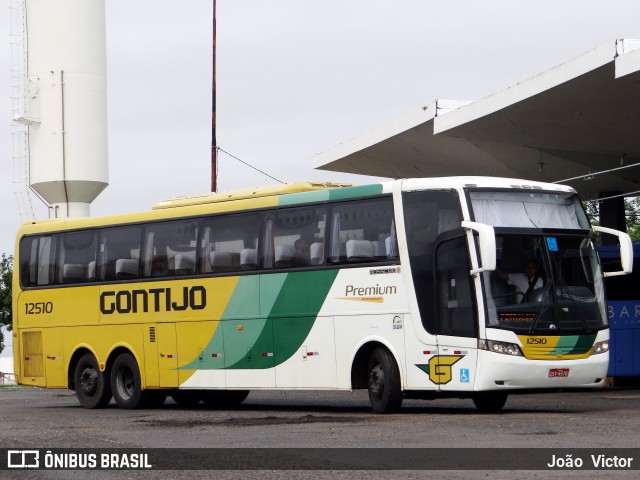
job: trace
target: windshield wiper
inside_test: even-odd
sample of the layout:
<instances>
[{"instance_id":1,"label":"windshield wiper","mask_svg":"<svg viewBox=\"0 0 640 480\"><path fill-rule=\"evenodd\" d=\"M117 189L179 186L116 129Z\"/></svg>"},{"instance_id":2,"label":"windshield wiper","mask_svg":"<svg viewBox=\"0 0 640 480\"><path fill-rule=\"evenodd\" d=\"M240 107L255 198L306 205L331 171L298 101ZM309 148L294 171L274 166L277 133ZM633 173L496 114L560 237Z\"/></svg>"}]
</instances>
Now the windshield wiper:
<instances>
[{"instance_id":1,"label":"windshield wiper","mask_svg":"<svg viewBox=\"0 0 640 480\"><path fill-rule=\"evenodd\" d=\"M534 334L538 322L545 312L550 308L549 304L545 302L545 300L552 284L553 284L553 279L549 279L544 287L544 290L541 299L541 307L532 324L529 330L530 335Z\"/></svg>"},{"instance_id":2,"label":"windshield wiper","mask_svg":"<svg viewBox=\"0 0 640 480\"><path fill-rule=\"evenodd\" d=\"M571 292L566 282L561 275L558 281L558 286L561 292L561 298L568 298L573 312L577 309L575 298ZM586 333L590 333L592 330L584 315L578 315L578 319L585 325L586 329ZM558 297L556 294L556 308L562 308L558 299ZM560 322L558 314L556 315L556 319Z\"/></svg>"}]
</instances>

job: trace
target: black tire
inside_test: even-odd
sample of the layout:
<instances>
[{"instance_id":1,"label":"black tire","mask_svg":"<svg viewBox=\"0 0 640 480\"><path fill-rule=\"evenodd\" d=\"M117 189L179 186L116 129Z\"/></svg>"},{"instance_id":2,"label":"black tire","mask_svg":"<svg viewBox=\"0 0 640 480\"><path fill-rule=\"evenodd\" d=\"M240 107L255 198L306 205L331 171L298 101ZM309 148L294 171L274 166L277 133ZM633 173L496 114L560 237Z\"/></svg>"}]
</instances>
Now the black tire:
<instances>
[{"instance_id":1,"label":"black tire","mask_svg":"<svg viewBox=\"0 0 640 480\"><path fill-rule=\"evenodd\" d=\"M85 408L103 408L108 405L112 397L107 371L104 374L100 372L98 363L93 354L88 352L83 354L76 366L74 373L74 384L77 398L81 406Z\"/></svg>"},{"instance_id":2,"label":"black tire","mask_svg":"<svg viewBox=\"0 0 640 480\"><path fill-rule=\"evenodd\" d=\"M485 412L496 412L501 410L504 406L507 400L508 394L501 392L484 392L477 394L473 397L473 401L478 410Z\"/></svg>"},{"instance_id":3,"label":"black tire","mask_svg":"<svg viewBox=\"0 0 640 480\"><path fill-rule=\"evenodd\" d=\"M198 405L202 399L201 392L197 390L177 390L171 394L173 400L180 406L186 408L192 408Z\"/></svg>"},{"instance_id":4,"label":"black tire","mask_svg":"<svg viewBox=\"0 0 640 480\"><path fill-rule=\"evenodd\" d=\"M368 368L368 386L369 398L372 408L375 413L390 413L397 412L400 408L403 398L401 387L400 374L399 369L392 355L385 348L379 347L374 350L370 356Z\"/></svg>"},{"instance_id":5,"label":"black tire","mask_svg":"<svg viewBox=\"0 0 640 480\"><path fill-rule=\"evenodd\" d=\"M140 371L135 358L129 353L121 353L115 360L111 369L111 388L114 399L120 408L127 409L133 409L145 407L145 396L142 392Z\"/></svg>"},{"instance_id":6,"label":"black tire","mask_svg":"<svg viewBox=\"0 0 640 480\"><path fill-rule=\"evenodd\" d=\"M249 395L250 391L246 390L229 390L225 391L217 390L202 391L202 399L205 405L209 407L223 409L236 407L242 403Z\"/></svg>"}]
</instances>

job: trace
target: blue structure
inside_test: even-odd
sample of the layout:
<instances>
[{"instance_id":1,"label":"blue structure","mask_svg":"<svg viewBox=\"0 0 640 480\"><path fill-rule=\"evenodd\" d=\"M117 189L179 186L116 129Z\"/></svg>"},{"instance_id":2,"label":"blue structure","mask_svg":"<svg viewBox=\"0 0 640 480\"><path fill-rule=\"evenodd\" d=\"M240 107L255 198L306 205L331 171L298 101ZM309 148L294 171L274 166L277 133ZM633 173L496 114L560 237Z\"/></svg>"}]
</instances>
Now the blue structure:
<instances>
[{"instance_id":1,"label":"blue structure","mask_svg":"<svg viewBox=\"0 0 640 480\"><path fill-rule=\"evenodd\" d=\"M613 377L640 377L640 242L634 242L634 261L633 274L624 276L610 277L605 279L607 295L611 339L610 348L610 361L608 376ZM619 251L617 246L606 246L600 248L600 255L605 271L614 269L608 268L608 264L619 264Z\"/></svg>"}]
</instances>

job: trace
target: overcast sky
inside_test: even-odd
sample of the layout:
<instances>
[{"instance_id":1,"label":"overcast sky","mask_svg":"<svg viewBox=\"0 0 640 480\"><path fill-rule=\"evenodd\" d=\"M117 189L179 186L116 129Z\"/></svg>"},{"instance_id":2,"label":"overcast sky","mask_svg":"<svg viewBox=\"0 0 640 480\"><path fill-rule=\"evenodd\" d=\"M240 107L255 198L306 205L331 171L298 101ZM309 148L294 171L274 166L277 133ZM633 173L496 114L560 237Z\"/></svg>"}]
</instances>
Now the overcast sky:
<instances>
[{"instance_id":1,"label":"overcast sky","mask_svg":"<svg viewBox=\"0 0 640 480\"><path fill-rule=\"evenodd\" d=\"M437 98L472 100L482 98L616 38L640 38L640 3L636 0L519 0L217 0L218 34L218 143L223 149L283 181L318 180L367 182L372 179L312 170L313 154L408 114ZM211 26L212 0L106 0L107 32L110 185L90 207L93 215L146 210L159 200L172 196L206 192L210 186L211 76ZM0 107L5 120L0 122L0 253L13 253L15 233L21 221L14 193L24 188L13 182L9 97L10 93L9 0L1 2L0 45ZM218 188L225 189L270 184L274 181L221 153ZM35 216L42 218L47 211L35 202Z\"/></svg>"}]
</instances>

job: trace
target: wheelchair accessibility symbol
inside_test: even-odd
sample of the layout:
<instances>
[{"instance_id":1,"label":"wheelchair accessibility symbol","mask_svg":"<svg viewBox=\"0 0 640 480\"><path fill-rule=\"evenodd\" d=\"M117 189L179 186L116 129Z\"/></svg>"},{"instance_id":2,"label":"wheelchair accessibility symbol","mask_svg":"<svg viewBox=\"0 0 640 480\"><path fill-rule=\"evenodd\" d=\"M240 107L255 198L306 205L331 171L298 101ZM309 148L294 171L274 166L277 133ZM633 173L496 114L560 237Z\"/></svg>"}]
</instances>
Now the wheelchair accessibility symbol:
<instances>
[{"instance_id":1,"label":"wheelchair accessibility symbol","mask_svg":"<svg viewBox=\"0 0 640 480\"><path fill-rule=\"evenodd\" d=\"M460 369L460 382L463 383L469 383L469 369Z\"/></svg>"}]
</instances>

